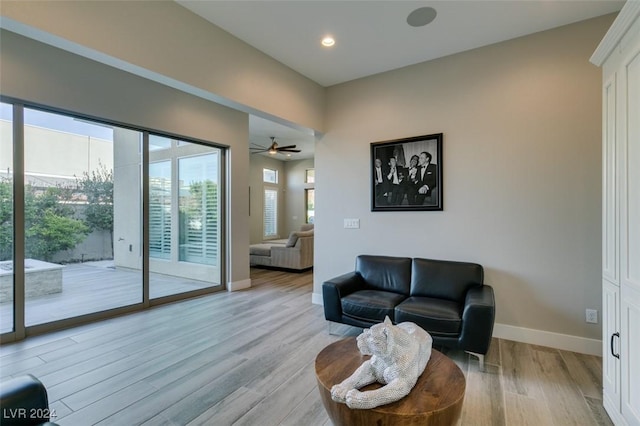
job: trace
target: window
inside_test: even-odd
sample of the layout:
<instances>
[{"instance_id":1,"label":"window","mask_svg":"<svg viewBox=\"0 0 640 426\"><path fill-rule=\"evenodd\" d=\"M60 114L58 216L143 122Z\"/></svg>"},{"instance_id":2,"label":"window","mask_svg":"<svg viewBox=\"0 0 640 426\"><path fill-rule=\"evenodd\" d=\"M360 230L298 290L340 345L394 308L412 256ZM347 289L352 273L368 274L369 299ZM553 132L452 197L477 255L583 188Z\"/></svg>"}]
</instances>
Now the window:
<instances>
[{"instance_id":1,"label":"window","mask_svg":"<svg viewBox=\"0 0 640 426\"><path fill-rule=\"evenodd\" d=\"M278 174L277 170L270 169L264 168L263 171L263 182L268 183L277 184L278 182Z\"/></svg>"},{"instance_id":2,"label":"window","mask_svg":"<svg viewBox=\"0 0 640 426\"><path fill-rule=\"evenodd\" d=\"M264 192L264 238L273 238L277 237L277 213L278 191L273 189L265 189Z\"/></svg>"},{"instance_id":3,"label":"window","mask_svg":"<svg viewBox=\"0 0 640 426\"><path fill-rule=\"evenodd\" d=\"M306 223L310 223L310 224L314 223L315 196L315 189L305 189L305 195L306 217Z\"/></svg>"},{"instance_id":4,"label":"window","mask_svg":"<svg viewBox=\"0 0 640 426\"><path fill-rule=\"evenodd\" d=\"M307 169L305 175L305 183L314 183L315 181L315 170L313 169Z\"/></svg>"}]
</instances>

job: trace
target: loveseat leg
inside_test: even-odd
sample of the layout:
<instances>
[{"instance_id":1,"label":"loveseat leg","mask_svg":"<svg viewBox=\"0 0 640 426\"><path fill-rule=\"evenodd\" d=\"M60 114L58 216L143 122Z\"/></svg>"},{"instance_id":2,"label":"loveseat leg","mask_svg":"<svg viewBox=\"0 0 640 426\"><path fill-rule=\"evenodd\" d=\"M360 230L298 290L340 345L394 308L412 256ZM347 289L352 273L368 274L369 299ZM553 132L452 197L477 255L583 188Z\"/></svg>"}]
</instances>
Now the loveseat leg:
<instances>
[{"instance_id":1,"label":"loveseat leg","mask_svg":"<svg viewBox=\"0 0 640 426\"><path fill-rule=\"evenodd\" d=\"M328 323L328 329L329 335L335 335L332 332L332 326L333 322L331 321L327 321Z\"/></svg>"},{"instance_id":2,"label":"loveseat leg","mask_svg":"<svg viewBox=\"0 0 640 426\"><path fill-rule=\"evenodd\" d=\"M465 351L465 352L478 358L479 362L479 371L484 372L486 372L485 368L485 364L484 361L485 355L472 352L468 351Z\"/></svg>"}]
</instances>

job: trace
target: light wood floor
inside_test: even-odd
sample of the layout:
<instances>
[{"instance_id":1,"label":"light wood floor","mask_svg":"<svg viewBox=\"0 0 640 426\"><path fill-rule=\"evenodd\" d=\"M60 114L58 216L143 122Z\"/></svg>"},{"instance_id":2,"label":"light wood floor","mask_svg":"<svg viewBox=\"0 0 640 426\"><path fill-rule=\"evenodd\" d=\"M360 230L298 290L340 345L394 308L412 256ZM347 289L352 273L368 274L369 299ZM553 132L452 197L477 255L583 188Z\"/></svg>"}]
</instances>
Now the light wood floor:
<instances>
[{"instance_id":1,"label":"light wood floor","mask_svg":"<svg viewBox=\"0 0 640 426\"><path fill-rule=\"evenodd\" d=\"M362 330L342 325L334 325L330 336L321 306L311 305L312 273L295 274L252 269L253 289L231 293L223 292L89 325L35 337L0 347L0 378L30 373L43 381L48 390L51 406L57 413L56 421L61 425L277 425L330 425L316 388L314 359L322 348L345 335L357 335ZM487 360L487 373L479 372L476 360L459 351L443 351L459 365L468 380L460 425L611 425L602 405L600 358L494 338Z\"/></svg>"}]
</instances>

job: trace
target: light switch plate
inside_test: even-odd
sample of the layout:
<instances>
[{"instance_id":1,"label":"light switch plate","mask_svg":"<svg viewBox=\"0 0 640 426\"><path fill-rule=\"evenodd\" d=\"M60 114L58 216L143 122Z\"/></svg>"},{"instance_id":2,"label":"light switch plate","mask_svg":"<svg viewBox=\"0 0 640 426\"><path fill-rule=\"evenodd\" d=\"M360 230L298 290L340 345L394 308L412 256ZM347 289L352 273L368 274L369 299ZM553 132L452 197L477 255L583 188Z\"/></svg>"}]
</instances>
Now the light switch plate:
<instances>
[{"instance_id":1,"label":"light switch plate","mask_svg":"<svg viewBox=\"0 0 640 426\"><path fill-rule=\"evenodd\" d=\"M585 318L587 323L592 323L597 324L598 322L598 311L595 309L586 309Z\"/></svg>"},{"instance_id":2,"label":"light switch plate","mask_svg":"<svg viewBox=\"0 0 640 426\"><path fill-rule=\"evenodd\" d=\"M345 218L344 221L344 228L347 229L356 229L360 228L360 224L359 219L355 218Z\"/></svg>"}]
</instances>

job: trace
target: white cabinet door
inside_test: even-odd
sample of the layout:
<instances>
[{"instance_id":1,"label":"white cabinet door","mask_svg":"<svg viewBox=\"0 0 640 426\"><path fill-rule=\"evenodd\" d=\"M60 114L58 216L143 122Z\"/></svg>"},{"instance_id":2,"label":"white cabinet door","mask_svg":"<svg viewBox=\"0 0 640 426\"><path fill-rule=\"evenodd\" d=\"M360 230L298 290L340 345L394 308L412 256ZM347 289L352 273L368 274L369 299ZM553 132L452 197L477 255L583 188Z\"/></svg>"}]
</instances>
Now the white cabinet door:
<instances>
[{"instance_id":1,"label":"white cabinet door","mask_svg":"<svg viewBox=\"0 0 640 426\"><path fill-rule=\"evenodd\" d=\"M640 37L636 32L635 43L627 46L628 55L623 68L626 100L625 123L626 134L623 139L622 160L620 164L621 176L621 237L620 294L621 304L620 308L621 360L621 411L624 418L630 426L640 426ZM639 31L637 23L635 31Z\"/></svg>"},{"instance_id":2,"label":"white cabinet door","mask_svg":"<svg viewBox=\"0 0 640 426\"><path fill-rule=\"evenodd\" d=\"M622 287L621 292L621 307L620 342L621 357L620 361L621 367L621 407L622 415L629 426L640 426L640 291L630 287Z\"/></svg>"},{"instance_id":3,"label":"white cabinet door","mask_svg":"<svg viewBox=\"0 0 640 426\"><path fill-rule=\"evenodd\" d=\"M622 84L620 88L624 94L623 98L625 109L623 116L623 130L621 131L618 168L620 180L620 286L628 286L640 291L640 34L638 40L638 46L628 55L621 72Z\"/></svg>"},{"instance_id":4,"label":"white cabinet door","mask_svg":"<svg viewBox=\"0 0 640 426\"><path fill-rule=\"evenodd\" d=\"M620 352L619 325L619 287L604 279L603 282L603 296L602 303L603 349L602 353L603 375L602 379L603 385L603 405L611 417L616 418L620 405L620 361L618 357Z\"/></svg>"}]
</instances>

